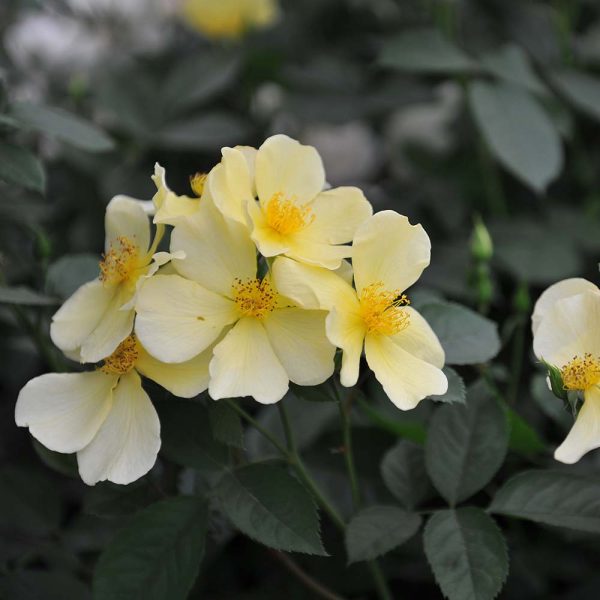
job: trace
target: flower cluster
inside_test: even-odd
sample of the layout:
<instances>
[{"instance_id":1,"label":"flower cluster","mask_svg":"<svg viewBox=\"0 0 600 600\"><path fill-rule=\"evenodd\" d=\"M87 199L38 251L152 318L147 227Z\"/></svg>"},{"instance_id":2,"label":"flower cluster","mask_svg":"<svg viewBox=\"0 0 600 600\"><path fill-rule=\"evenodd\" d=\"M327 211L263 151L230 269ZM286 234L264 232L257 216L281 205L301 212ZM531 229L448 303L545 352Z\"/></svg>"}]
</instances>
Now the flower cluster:
<instances>
[{"instance_id":1,"label":"flower cluster","mask_svg":"<svg viewBox=\"0 0 600 600\"><path fill-rule=\"evenodd\" d=\"M328 188L318 151L280 134L267 139L259 149L247 147L223 148L221 162L206 175L191 178L195 197L175 195L166 184L165 171L158 164L153 179L158 189L151 204L118 195L106 209L106 245L97 279L81 286L53 317L51 339L69 357L84 363L97 363L97 369L81 373L43 375L30 381L21 391L16 406L16 424L29 427L31 434L53 451L77 453L80 473L86 484L104 480L127 484L145 474L154 464L160 445L160 427L157 414L141 383L140 375L150 378L175 395L189 398L207 390L212 399L250 396L260 403L276 403L284 397L291 382L303 386L319 385L334 373L336 347L342 350L340 378L344 387L356 385L363 348L369 366L393 403L402 410L412 409L425 396L445 394L444 353L432 329L411 305L405 293L430 262L430 240L421 226L390 210L375 214L361 191L353 187ZM169 252L157 251L167 226L172 227Z\"/></svg>"}]
</instances>

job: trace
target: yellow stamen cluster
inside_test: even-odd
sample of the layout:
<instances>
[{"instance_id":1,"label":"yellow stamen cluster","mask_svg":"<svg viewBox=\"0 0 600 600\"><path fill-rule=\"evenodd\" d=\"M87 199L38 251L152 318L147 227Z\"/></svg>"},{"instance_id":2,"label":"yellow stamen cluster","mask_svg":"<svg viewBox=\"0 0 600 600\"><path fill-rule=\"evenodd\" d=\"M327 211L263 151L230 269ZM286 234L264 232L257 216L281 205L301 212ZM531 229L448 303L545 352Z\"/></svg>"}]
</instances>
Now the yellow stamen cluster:
<instances>
[{"instance_id":1,"label":"yellow stamen cluster","mask_svg":"<svg viewBox=\"0 0 600 600\"><path fill-rule=\"evenodd\" d=\"M280 191L271 197L266 206L266 219L269 226L282 235L286 235L298 232L314 221L315 216L312 212L311 207L306 205L299 205L292 199L284 199L283 194Z\"/></svg>"},{"instance_id":2,"label":"yellow stamen cluster","mask_svg":"<svg viewBox=\"0 0 600 600\"><path fill-rule=\"evenodd\" d=\"M208 174L198 172L191 176L190 177L190 185L192 190L197 197L201 197L203 193L207 178Z\"/></svg>"},{"instance_id":3,"label":"yellow stamen cluster","mask_svg":"<svg viewBox=\"0 0 600 600\"><path fill-rule=\"evenodd\" d=\"M367 328L368 332L386 335L393 335L398 333L409 325L410 315L402 308L410 303L407 297L398 290L388 291L383 289L383 282L376 282L363 288L360 299L360 311Z\"/></svg>"},{"instance_id":4,"label":"yellow stamen cluster","mask_svg":"<svg viewBox=\"0 0 600 600\"><path fill-rule=\"evenodd\" d=\"M277 296L275 291L267 279L250 279L243 281L237 278L233 285L233 294L235 303L238 310L243 316L251 316L261 319L274 310L276 303Z\"/></svg>"},{"instance_id":5,"label":"yellow stamen cluster","mask_svg":"<svg viewBox=\"0 0 600 600\"><path fill-rule=\"evenodd\" d=\"M581 357L576 356L561 369L561 373L565 390L576 390L583 391L600 384L600 359L587 352Z\"/></svg>"},{"instance_id":6,"label":"yellow stamen cluster","mask_svg":"<svg viewBox=\"0 0 600 600\"><path fill-rule=\"evenodd\" d=\"M128 279L133 271L137 268L138 256L138 246L127 238L121 235L105 254L99 264L100 268L100 279L107 284L118 284Z\"/></svg>"},{"instance_id":7,"label":"yellow stamen cluster","mask_svg":"<svg viewBox=\"0 0 600 600\"><path fill-rule=\"evenodd\" d=\"M109 357L105 359L101 369L104 373L111 374L122 375L127 373L134 368L136 362L139 354L139 350L138 343L134 335L131 335L125 339Z\"/></svg>"}]
</instances>

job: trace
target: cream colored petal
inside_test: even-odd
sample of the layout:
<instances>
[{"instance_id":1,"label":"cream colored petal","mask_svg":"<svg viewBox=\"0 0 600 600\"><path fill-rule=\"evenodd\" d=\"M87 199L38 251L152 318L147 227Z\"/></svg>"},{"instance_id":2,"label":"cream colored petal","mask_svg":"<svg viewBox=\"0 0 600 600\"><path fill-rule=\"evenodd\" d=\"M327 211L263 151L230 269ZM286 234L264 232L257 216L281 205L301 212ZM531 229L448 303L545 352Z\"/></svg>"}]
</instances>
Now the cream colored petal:
<instances>
[{"instance_id":1,"label":"cream colored petal","mask_svg":"<svg viewBox=\"0 0 600 600\"><path fill-rule=\"evenodd\" d=\"M259 204L255 200L247 203L246 207L252 239L261 254L267 257L271 257L286 253L289 249L289 236L285 236L279 233L268 225L264 214Z\"/></svg>"},{"instance_id":2,"label":"cream colored petal","mask_svg":"<svg viewBox=\"0 0 600 600\"><path fill-rule=\"evenodd\" d=\"M110 412L93 440L77 454L80 475L86 484L92 485L105 480L124 485L131 483L146 474L154 465L160 446L160 425L157 413L150 399L142 387L139 375L134 370L121 377L114 391L114 400Z\"/></svg>"},{"instance_id":3,"label":"cream colored petal","mask_svg":"<svg viewBox=\"0 0 600 600\"><path fill-rule=\"evenodd\" d=\"M79 348L99 324L118 291L118 286L105 286L100 280L96 279L81 286L63 305L53 316L50 331L51 339L56 346L67 353Z\"/></svg>"},{"instance_id":4,"label":"cream colored petal","mask_svg":"<svg viewBox=\"0 0 600 600\"><path fill-rule=\"evenodd\" d=\"M136 334L142 344L151 355L165 363L179 363L187 361L198 355L214 342L226 325L236 320L238 316L232 301L210 291L195 282L184 279L177 275L156 275L145 283L139 292L136 306L137 316L135 327Z\"/></svg>"},{"instance_id":5,"label":"cream colored petal","mask_svg":"<svg viewBox=\"0 0 600 600\"><path fill-rule=\"evenodd\" d=\"M358 313L357 306L353 309L348 311L348 307L332 309L326 320L326 332L329 340L343 351L340 378L342 385L349 387L356 385L359 376L360 362L366 330L363 320Z\"/></svg>"},{"instance_id":6,"label":"cream colored petal","mask_svg":"<svg viewBox=\"0 0 600 600\"><path fill-rule=\"evenodd\" d=\"M313 147L303 145L287 136L279 134L268 138L257 151L255 167L256 171L256 186L260 202L264 205L277 193L282 193L285 199L293 199L300 204L311 201L323 188L325 184L325 176L322 162L317 150Z\"/></svg>"},{"instance_id":7,"label":"cream colored petal","mask_svg":"<svg viewBox=\"0 0 600 600\"><path fill-rule=\"evenodd\" d=\"M289 237L289 247L286 253L287 256L294 259L311 265L325 268L331 270L337 270L344 259L350 257L352 253L352 248L347 245L332 245L317 242L313 239L306 236L303 231Z\"/></svg>"},{"instance_id":8,"label":"cream colored petal","mask_svg":"<svg viewBox=\"0 0 600 600\"><path fill-rule=\"evenodd\" d=\"M445 353L436 335L423 317L413 308L409 306L402 309L409 314L409 324L405 329L390 338L395 343L412 355L433 365L441 369L444 365L445 359Z\"/></svg>"},{"instance_id":9,"label":"cream colored petal","mask_svg":"<svg viewBox=\"0 0 600 600\"><path fill-rule=\"evenodd\" d=\"M344 310L354 311L358 310L358 302L355 291L349 283L333 271L301 263L285 257L277 257L272 266L272 275L274 284L280 293L292 299L295 303L304 308L329 310L336 306L348 307Z\"/></svg>"},{"instance_id":10,"label":"cream colored petal","mask_svg":"<svg viewBox=\"0 0 600 600\"><path fill-rule=\"evenodd\" d=\"M535 305L532 317L532 331L534 335L543 317L547 312L557 301L567 297L576 295L587 291L600 293L600 291L596 285L586 279L580 278L570 278L556 283L545 290L538 299Z\"/></svg>"},{"instance_id":11,"label":"cream colored petal","mask_svg":"<svg viewBox=\"0 0 600 600\"><path fill-rule=\"evenodd\" d=\"M150 222L147 214L140 202L131 198L120 195L113 198L107 206L105 217L105 231L106 237L105 250L108 251L112 243L114 245L119 237L124 237L138 246L143 254L146 252L150 245Z\"/></svg>"},{"instance_id":12,"label":"cream colored petal","mask_svg":"<svg viewBox=\"0 0 600 600\"><path fill-rule=\"evenodd\" d=\"M419 278L423 270L429 265L431 245L428 235L420 225L411 225L406 217L387 209L374 215L359 227L354 238L352 256L356 288L360 293L365 286L381 281L387 290L406 290Z\"/></svg>"},{"instance_id":13,"label":"cream colored petal","mask_svg":"<svg viewBox=\"0 0 600 600\"><path fill-rule=\"evenodd\" d=\"M151 356L144 348L140 347L138 358L136 362L136 370L147 378L151 379L176 396L184 398L191 398L208 389L209 377L208 365L212 357L213 344L192 359L179 363L163 363Z\"/></svg>"},{"instance_id":14,"label":"cream colored petal","mask_svg":"<svg viewBox=\"0 0 600 600\"><path fill-rule=\"evenodd\" d=\"M343 260L338 268L334 270L335 274L339 276L351 286L352 286L353 282L353 269L351 264L348 260Z\"/></svg>"},{"instance_id":15,"label":"cream colored petal","mask_svg":"<svg viewBox=\"0 0 600 600\"><path fill-rule=\"evenodd\" d=\"M213 357L209 366L210 375L209 394L214 399L251 396L257 401L264 404L274 403L282 399L289 387L289 381L285 370L274 351L262 323L257 319L251 317L241 319L215 348Z\"/></svg>"},{"instance_id":16,"label":"cream colored petal","mask_svg":"<svg viewBox=\"0 0 600 600\"><path fill-rule=\"evenodd\" d=\"M596 357L600 356L600 294L594 291L580 294L560 299L551 306L545 313L537 328L534 338L534 352L537 357L561 368L576 355L580 357L589 352Z\"/></svg>"},{"instance_id":17,"label":"cream colored petal","mask_svg":"<svg viewBox=\"0 0 600 600\"><path fill-rule=\"evenodd\" d=\"M179 219L187 217L193 214L198 210L200 202L200 198L194 198L184 195L177 195L167 186L165 169L157 163L155 165L155 172L152 179L156 186L157 191L153 198L155 209L154 224L164 224L175 225Z\"/></svg>"},{"instance_id":18,"label":"cream colored petal","mask_svg":"<svg viewBox=\"0 0 600 600\"><path fill-rule=\"evenodd\" d=\"M264 319L264 326L276 355L283 366L290 380L299 385L317 385L323 382L331 376L334 370L334 360L335 348L327 338L325 330L325 319L327 315L326 311L308 310L297 308L282 308L274 311Z\"/></svg>"},{"instance_id":19,"label":"cream colored petal","mask_svg":"<svg viewBox=\"0 0 600 600\"><path fill-rule=\"evenodd\" d=\"M314 219L303 233L307 236L322 243L333 244L342 244L351 242L358 227L368 219L373 213L372 207L361 190L355 187L341 187L321 192L310 205Z\"/></svg>"},{"instance_id":20,"label":"cream colored petal","mask_svg":"<svg viewBox=\"0 0 600 600\"><path fill-rule=\"evenodd\" d=\"M431 395L441 395L447 392L448 384L445 374L437 367L414 356L396 344L387 336L367 334L365 341L365 354L369 365L391 401L402 410L409 410L413 408L424 398Z\"/></svg>"},{"instance_id":21,"label":"cream colored petal","mask_svg":"<svg viewBox=\"0 0 600 600\"><path fill-rule=\"evenodd\" d=\"M112 405L113 397L113 390L117 380L115 376L105 374L100 371L82 373L54 373L42 375L29 381L19 393L15 410L15 421L18 426L29 427L31 435L50 450L65 453L72 453L80 450L91 441L104 421Z\"/></svg>"},{"instance_id":22,"label":"cream colored petal","mask_svg":"<svg viewBox=\"0 0 600 600\"><path fill-rule=\"evenodd\" d=\"M246 227L246 215L245 206L247 202L253 201L255 196L254 189L253 174L247 159L253 160L250 153L236 148L230 148L224 147L222 151L223 158L220 164L214 167L209 175L208 183L213 200L216 206L226 217L235 220Z\"/></svg>"},{"instance_id":23,"label":"cream colored petal","mask_svg":"<svg viewBox=\"0 0 600 600\"><path fill-rule=\"evenodd\" d=\"M576 463L585 454L590 451L600 447L600 390L597 386L585 392L584 403L581 408L574 424L566 438L563 442L556 450L554 454L554 458L559 461L568 464Z\"/></svg>"},{"instance_id":24,"label":"cream colored petal","mask_svg":"<svg viewBox=\"0 0 600 600\"><path fill-rule=\"evenodd\" d=\"M185 252L185 258L173 260L173 264L179 273L185 277L197 281L209 290L228 296L232 294L232 284L235 278L246 279L256 277L256 250L247 229L238 223L224 218L213 205L203 202L198 212L175 227L171 236L171 252Z\"/></svg>"}]
</instances>

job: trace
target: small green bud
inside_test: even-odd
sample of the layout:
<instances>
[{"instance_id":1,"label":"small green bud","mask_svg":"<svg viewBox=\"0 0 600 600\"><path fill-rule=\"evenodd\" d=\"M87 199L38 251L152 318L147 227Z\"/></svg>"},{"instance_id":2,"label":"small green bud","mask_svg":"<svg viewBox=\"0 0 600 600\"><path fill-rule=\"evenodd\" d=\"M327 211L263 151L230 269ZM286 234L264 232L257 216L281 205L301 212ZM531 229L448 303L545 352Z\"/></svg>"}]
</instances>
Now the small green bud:
<instances>
[{"instance_id":1,"label":"small green bud","mask_svg":"<svg viewBox=\"0 0 600 600\"><path fill-rule=\"evenodd\" d=\"M474 225L471 238L471 253L476 261L489 262L493 255L493 245L491 237L487 228L480 217L478 215L474 220Z\"/></svg>"},{"instance_id":2,"label":"small green bud","mask_svg":"<svg viewBox=\"0 0 600 600\"><path fill-rule=\"evenodd\" d=\"M528 288L526 284L521 283L517 289L514 295L513 300L513 305L518 314L528 314L531 310L531 300Z\"/></svg>"},{"instance_id":3,"label":"small green bud","mask_svg":"<svg viewBox=\"0 0 600 600\"><path fill-rule=\"evenodd\" d=\"M51 257L52 253L52 244L50 239L43 231L38 231L36 237L36 255L42 259L47 259Z\"/></svg>"},{"instance_id":4,"label":"small green bud","mask_svg":"<svg viewBox=\"0 0 600 600\"><path fill-rule=\"evenodd\" d=\"M565 402L568 402L568 395L563 381L562 374L559 368L542 360L542 362L548 373L548 377L551 389L554 395Z\"/></svg>"}]
</instances>

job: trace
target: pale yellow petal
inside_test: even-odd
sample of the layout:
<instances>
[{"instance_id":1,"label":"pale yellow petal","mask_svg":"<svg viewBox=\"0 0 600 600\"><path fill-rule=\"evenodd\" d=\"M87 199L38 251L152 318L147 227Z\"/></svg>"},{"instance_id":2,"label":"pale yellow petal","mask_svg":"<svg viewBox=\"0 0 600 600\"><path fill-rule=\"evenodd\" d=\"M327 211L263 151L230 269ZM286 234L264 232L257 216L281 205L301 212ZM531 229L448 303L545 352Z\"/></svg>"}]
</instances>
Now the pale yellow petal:
<instances>
[{"instance_id":1,"label":"pale yellow petal","mask_svg":"<svg viewBox=\"0 0 600 600\"><path fill-rule=\"evenodd\" d=\"M437 367L412 355L395 343L388 336L367 334L365 341L365 353L368 364L390 399L400 410L409 410L413 408L424 398L431 395L441 395L447 392L448 384L445 374Z\"/></svg>"},{"instance_id":2,"label":"pale yellow petal","mask_svg":"<svg viewBox=\"0 0 600 600\"><path fill-rule=\"evenodd\" d=\"M138 201L128 197L120 195L113 198L107 206L105 217L105 232L106 236L105 249L107 252L112 245L116 245L118 238L123 237L136 245L140 248L141 253L145 253L148 249L150 245L150 220L142 204Z\"/></svg>"},{"instance_id":3,"label":"pale yellow petal","mask_svg":"<svg viewBox=\"0 0 600 600\"><path fill-rule=\"evenodd\" d=\"M349 387L356 385L359 376L360 362L366 330L364 322L358 313L358 302L354 306L350 305L334 307L326 319L326 330L328 339L343 351L340 378L342 385Z\"/></svg>"},{"instance_id":4,"label":"pale yellow petal","mask_svg":"<svg viewBox=\"0 0 600 600\"><path fill-rule=\"evenodd\" d=\"M49 449L57 452L72 453L80 450L90 443L104 421L111 407L113 399L113 389L116 384L117 378L99 371L84 373L54 373L42 375L29 381L19 393L15 410L15 421L18 426L28 427L32 436Z\"/></svg>"},{"instance_id":5,"label":"pale yellow petal","mask_svg":"<svg viewBox=\"0 0 600 600\"><path fill-rule=\"evenodd\" d=\"M131 483L146 474L154 465L160 446L160 425L157 413L150 399L142 387L139 375L134 370L121 377L114 391L114 399L111 410L93 440L77 454L80 475L86 484L91 485L105 480L124 485Z\"/></svg>"},{"instance_id":6,"label":"pale yellow petal","mask_svg":"<svg viewBox=\"0 0 600 600\"><path fill-rule=\"evenodd\" d=\"M289 242L290 236L284 236L268 225L266 218L259 204L253 200L246 204L247 216L249 222L252 240L256 245L260 253L264 256L271 257L286 253L289 249Z\"/></svg>"},{"instance_id":7,"label":"pale yellow petal","mask_svg":"<svg viewBox=\"0 0 600 600\"><path fill-rule=\"evenodd\" d=\"M151 356L144 348L140 346L138 358L136 362L136 370L147 378L151 379L176 396L184 398L191 398L208 389L209 379L208 365L212 357L213 345L188 361L177 363L164 363Z\"/></svg>"},{"instance_id":8,"label":"pale yellow petal","mask_svg":"<svg viewBox=\"0 0 600 600\"><path fill-rule=\"evenodd\" d=\"M154 223L174 225L181 219L193 215L199 208L200 198L194 198L184 195L177 195L167 186L165 169L156 163L155 168L155 172L152 179L156 186L157 191L153 198L155 209Z\"/></svg>"},{"instance_id":9,"label":"pale yellow petal","mask_svg":"<svg viewBox=\"0 0 600 600\"><path fill-rule=\"evenodd\" d=\"M576 463L585 454L590 451L600 447L600 390L597 386L585 392L584 403L580 410L575 422L568 435L561 445L557 448L554 454L554 458L559 461L568 464Z\"/></svg>"},{"instance_id":10,"label":"pale yellow petal","mask_svg":"<svg viewBox=\"0 0 600 600\"><path fill-rule=\"evenodd\" d=\"M188 361L202 352L216 340L225 326L238 318L233 302L208 290L195 282L187 280L177 275L156 275L145 283L139 292L136 306L137 316L135 327L136 334L142 344L151 355L166 363L178 363Z\"/></svg>"},{"instance_id":11,"label":"pale yellow petal","mask_svg":"<svg viewBox=\"0 0 600 600\"><path fill-rule=\"evenodd\" d=\"M317 150L313 147L303 145L287 136L279 134L268 138L257 151L255 167L256 171L256 186L259 199L262 205L266 204L275 194L280 193L287 199L292 199L300 205L310 201L323 189L325 182L325 176L322 162Z\"/></svg>"},{"instance_id":12,"label":"pale yellow petal","mask_svg":"<svg viewBox=\"0 0 600 600\"><path fill-rule=\"evenodd\" d=\"M352 253L352 248L347 245L333 245L317 242L313 239L305 236L303 231L288 237L288 249L285 254L291 258L311 265L325 268L331 270L337 270L344 259L350 257Z\"/></svg>"},{"instance_id":13,"label":"pale yellow petal","mask_svg":"<svg viewBox=\"0 0 600 600\"><path fill-rule=\"evenodd\" d=\"M199 210L192 216L177 225L172 232L171 241L171 252L185 252L185 258L173 260L173 264L179 273L185 277L196 281L208 289L224 295L231 295L233 282L237 277L243 280L256 277L256 249L249 235L247 228L232 220L226 220L211 203L202 203Z\"/></svg>"},{"instance_id":14,"label":"pale yellow petal","mask_svg":"<svg viewBox=\"0 0 600 600\"><path fill-rule=\"evenodd\" d=\"M535 305L532 317L532 328L533 334L535 334L540 322L549 309L559 300L582 293L587 291L600 293L600 291L596 285L586 279L580 278L570 278L556 283L545 290L538 299Z\"/></svg>"},{"instance_id":15,"label":"pale yellow petal","mask_svg":"<svg viewBox=\"0 0 600 600\"><path fill-rule=\"evenodd\" d=\"M210 375L209 394L214 399L251 396L260 403L271 404L281 400L289 388L289 377L274 351L262 323L257 319L250 317L241 319L214 349L214 354L209 367Z\"/></svg>"},{"instance_id":16,"label":"pale yellow petal","mask_svg":"<svg viewBox=\"0 0 600 600\"><path fill-rule=\"evenodd\" d=\"M306 310L298 308L282 308L274 311L264 319L264 326L276 355L283 366L290 380L298 385L316 385L322 383L331 376L334 370L334 360L335 348L327 338L325 330L325 319L328 313L318 310Z\"/></svg>"},{"instance_id":17,"label":"pale yellow petal","mask_svg":"<svg viewBox=\"0 0 600 600\"><path fill-rule=\"evenodd\" d=\"M336 306L348 307L344 310L354 311L358 310L358 302L355 291L347 281L331 270L304 264L285 257L277 257L272 266L272 273L274 285L282 295L292 299L295 303L304 308L329 310Z\"/></svg>"},{"instance_id":18,"label":"pale yellow petal","mask_svg":"<svg viewBox=\"0 0 600 600\"><path fill-rule=\"evenodd\" d=\"M354 238L352 256L356 288L360 293L365 286L378 282L382 282L386 290L397 290L404 291L414 283L429 264L431 246L429 238L421 225L411 225L406 217L389 210L375 214L359 227Z\"/></svg>"}]
</instances>

